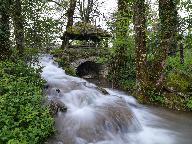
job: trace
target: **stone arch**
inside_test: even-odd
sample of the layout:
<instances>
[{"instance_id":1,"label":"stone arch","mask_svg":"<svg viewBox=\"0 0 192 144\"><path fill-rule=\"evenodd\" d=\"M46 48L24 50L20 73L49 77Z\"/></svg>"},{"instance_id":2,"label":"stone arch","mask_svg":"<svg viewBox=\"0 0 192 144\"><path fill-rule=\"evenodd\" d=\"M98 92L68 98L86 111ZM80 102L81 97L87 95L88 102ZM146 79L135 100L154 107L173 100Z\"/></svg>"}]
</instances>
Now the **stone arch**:
<instances>
[{"instance_id":1,"label":"stone arch","mask_svg":"<svg viewBox=\"0 0 192 144\"><path fill-rule=\"evenodd\" d=\"M72 68L76 71L77 76L85 78L96 78L101 77L106 78L108 74L108 66L106 65L101 64L97 63L97 57L88 57L90 58L83 59L79 59L71 63L70 66Z\"/></svg>"},{"instance_id":2,"label":"stone arch","mask_svg":"<svg viewBox=\"0 0 192 144\"><path fill-rule=\"evenodd\" d=\"M101 65L93 61L86 61L82 63L76 68L76 72L77 76L87 78L98 78L100 73Z\"/></svg>"},{"instance_id":3,"label":"stone arch","mask_svg":"<svg viewBox=\"0 0 192 144\"><path fill-rule=\"evenodd\" d=\"M87 58L84 58L76 60L69 65L76 70L81 64L87 62L85 61L89 61L96 62L96 57L91 57Z\"/></svg>"},{"instance_id":4,"label":"stone arch","mask_svg":"<svg viewBox=\"0 0 192 144\"><path fill-rule=\"evenodd\" d=\"M96 57L88 57L90 58L83 59L79 59L71 63L71 67L76 71L76 75L79 77L88 78L95 78L99 77L101 66L101 64L96 63Z\"/></svg>"}]
</instances>

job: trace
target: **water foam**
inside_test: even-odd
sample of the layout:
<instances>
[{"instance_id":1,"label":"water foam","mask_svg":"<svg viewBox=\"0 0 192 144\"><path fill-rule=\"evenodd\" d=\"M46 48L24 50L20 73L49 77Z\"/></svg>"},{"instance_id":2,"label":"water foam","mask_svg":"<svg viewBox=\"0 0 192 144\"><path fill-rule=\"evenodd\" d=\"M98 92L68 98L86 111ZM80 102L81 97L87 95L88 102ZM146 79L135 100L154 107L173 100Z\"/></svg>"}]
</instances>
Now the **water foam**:
<instances>
[{"instance_id":1,"label":"water foam","mask_svg":"<svg viewBox=\"0 0 192 144\"><path fill-rule=\"evenodd\" d=\"M152 112L141 105L140 106L134 98L125 94L121 92L109 89L105 89L110 93L108 95L104 95L99 91L97 90L95 85L88 82L80 78L70 76L66 75L64 71L55 64L51 56L43 56L40 61L42 66L44 66L42 76L47 82L50 87L48 94L49 98L57 98L61 101L67 106L68 110L66 113L59 113L56 117L56 127L58 132L54 139L56 140L49 143L55 143L59 142L65 144L92 144L90 143L99 144L174 144L175 134L174 132L164 129L158 127L161 118L150 113ZM57 88L60 90L60 93L55 92Z\"/></svg>"}]
</instances>

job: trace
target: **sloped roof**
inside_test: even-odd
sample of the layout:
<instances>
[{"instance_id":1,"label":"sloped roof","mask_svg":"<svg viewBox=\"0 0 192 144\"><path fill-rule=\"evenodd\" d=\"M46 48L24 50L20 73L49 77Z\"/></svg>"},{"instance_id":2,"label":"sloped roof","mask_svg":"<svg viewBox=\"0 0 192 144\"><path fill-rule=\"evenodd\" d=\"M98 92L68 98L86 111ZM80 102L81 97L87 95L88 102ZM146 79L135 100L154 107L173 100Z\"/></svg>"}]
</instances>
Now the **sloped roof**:
<instances>
[{"instance_id":1,"label":"sloped roof","mask_svg":"<svg viewBox=\"0 0 192 144\"><path fill-rule=\"evenodd\" d=\"M73 25L75 26L73 26L66 31L65 34L71 39L86 40L90 39L95 40L100 40L104 38L111 37L111 34L110 34L106 31L93 25L89 23L82 22L78 22Z\"/></svg>"}]
</instances>

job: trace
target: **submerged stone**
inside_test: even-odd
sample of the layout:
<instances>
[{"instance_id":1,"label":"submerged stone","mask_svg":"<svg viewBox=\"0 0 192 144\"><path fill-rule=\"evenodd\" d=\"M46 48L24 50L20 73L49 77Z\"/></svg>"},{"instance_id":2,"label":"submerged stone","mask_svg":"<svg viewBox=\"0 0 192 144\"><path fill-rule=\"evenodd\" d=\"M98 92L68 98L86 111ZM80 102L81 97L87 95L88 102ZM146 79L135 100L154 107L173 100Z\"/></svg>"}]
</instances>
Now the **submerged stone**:
<instances>
[{"instance_id":1,"label":"submerged stone","mask_svg":"<svg viewBox=\"0 0 192 144\"><path fill-rule=\"evenodd\" d=\"M50 100L49 105L51 114L54 115L56 115L59 111L63 112L67 112L67 108L65 104L59 100L57 99L58 100L54 99L56 100L52 99L54 100Z\"/></svg>"}]
</instances>

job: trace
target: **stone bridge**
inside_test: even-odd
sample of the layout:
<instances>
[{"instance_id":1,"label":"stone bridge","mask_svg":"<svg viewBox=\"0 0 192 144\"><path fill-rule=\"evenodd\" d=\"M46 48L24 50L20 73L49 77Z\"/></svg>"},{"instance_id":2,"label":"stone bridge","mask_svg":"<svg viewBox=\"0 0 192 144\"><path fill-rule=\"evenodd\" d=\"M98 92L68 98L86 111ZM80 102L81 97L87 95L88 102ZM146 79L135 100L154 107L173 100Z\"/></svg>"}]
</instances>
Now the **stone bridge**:
<instances>
[{"instance_id":1,"label":"stone bridge","mask_svg":"<svg viewBox=\"0 0 192 144\"><path fill-rule=\"evenodd\" d=\"M75 70L78 77L87 77L91 78L97 76L101 76L106 77L107 73L107 64L99 62L98 60L101 58L109 56L109 49L105 48L69 48L62 51L58 52L57 51L57 56L55 56L63 59L63 61L67 61L68 64L67 64L70 68ZM64 66L63 66L64 68L66 67Z\"/></svg>"}]
</instances>

